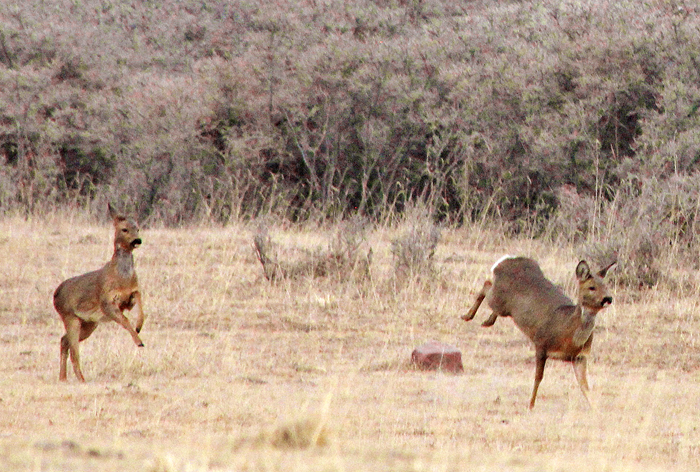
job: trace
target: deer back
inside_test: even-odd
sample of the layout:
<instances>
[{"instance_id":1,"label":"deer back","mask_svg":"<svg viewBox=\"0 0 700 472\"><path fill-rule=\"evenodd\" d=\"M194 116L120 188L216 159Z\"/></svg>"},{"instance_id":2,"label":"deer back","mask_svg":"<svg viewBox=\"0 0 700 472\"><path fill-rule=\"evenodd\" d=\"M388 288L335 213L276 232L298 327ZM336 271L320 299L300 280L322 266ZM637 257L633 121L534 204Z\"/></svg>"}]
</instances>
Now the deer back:
<instances>
[{"instance_id":1,"label":"deer back","mask_svg":"<svg viewBox=\"0 0 700 472\"><path fill-rule=\"evenodd\" d=\"M571 299L545 277L537 263L531 259L522 257L504 258L493 267L493 286L489 295L489 305L495 310L510 315L515 323L529 338L534 340L537 333L555 313L565 311L572 311L575 307Z\"/></svg>"}]
</instances>

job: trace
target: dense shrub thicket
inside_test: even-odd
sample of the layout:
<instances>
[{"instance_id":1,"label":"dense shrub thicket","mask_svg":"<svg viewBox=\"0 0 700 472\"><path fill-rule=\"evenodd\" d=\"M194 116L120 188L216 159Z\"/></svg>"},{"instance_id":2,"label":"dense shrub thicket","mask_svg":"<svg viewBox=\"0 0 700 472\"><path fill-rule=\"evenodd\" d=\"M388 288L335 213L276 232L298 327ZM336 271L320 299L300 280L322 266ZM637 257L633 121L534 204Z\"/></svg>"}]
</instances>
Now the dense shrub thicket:
<instances>
[{"instance_id":1,"label":"dense shrub thicket","mask_svg":"<svg viewBox=\"0 0 700 472\"><path fill-rule=\"evenodd\" d=\"M648 220L674 239L692 239L696 229L700 151L700 8L693 2L670 0L557 0L508 2L436 0L279 0L132 0L28 0L0 4L0 208L34 212L61 205L111 200L136 211L143 220L174 224L206 218L218 221L274 213L293 219L340 216L357 212L377 219L400 210L412 199L427 202L437 218L466 223L490 215L506 219L514 230L529 230L584 239L592 234L619 233L623 221Z\"/></svg>"}]
</instances>

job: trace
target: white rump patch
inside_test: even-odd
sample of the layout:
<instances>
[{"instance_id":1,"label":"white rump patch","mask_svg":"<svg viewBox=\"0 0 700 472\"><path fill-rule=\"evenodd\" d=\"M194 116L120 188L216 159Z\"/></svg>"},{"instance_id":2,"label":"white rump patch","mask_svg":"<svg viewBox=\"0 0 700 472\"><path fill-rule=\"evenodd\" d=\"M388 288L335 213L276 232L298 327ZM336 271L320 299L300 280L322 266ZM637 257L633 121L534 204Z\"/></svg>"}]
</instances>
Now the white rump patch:
<instances>
[{"instance_id":1,"label":"white rump patch","mask_svg":"<svg viewBox=\"0 0 700 472\"><path fill-rule=\"evenodd\" d=\"M491 271L493 273L497 266L502 262L507 259L512 259L516 258L516 256L508 255L504 255L492 266Z\"/></svg>"}]
</instances>

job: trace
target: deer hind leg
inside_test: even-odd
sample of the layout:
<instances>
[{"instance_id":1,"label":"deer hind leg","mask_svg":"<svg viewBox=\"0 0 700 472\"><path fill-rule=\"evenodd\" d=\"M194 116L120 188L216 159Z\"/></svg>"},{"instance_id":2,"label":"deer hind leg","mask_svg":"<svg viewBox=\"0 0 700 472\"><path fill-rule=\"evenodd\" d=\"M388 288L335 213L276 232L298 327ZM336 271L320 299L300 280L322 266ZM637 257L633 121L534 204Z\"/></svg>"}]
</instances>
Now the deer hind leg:
<instances>
[{"instance_id":1,"label":"deer hind leg","mask_svg":"<svg viewBox=\"0 0 700 472\"><path fill-rule=\"evenodd\" d=\"M463 321L469 321L473 319L477 311L490 290L492 286L492 282L490 280L486 280L482 288L477 295L475 302L469 310L466 315L462 316Z\"/></svg>"},{"instance_id":2,"label":"deer hind leg","mask_svg":"<svg viewBox=\"0 0 700 472\"><path fill-rule=\"evenodd\" d=\"M579 384L581 390L588 404L592 407L590 400L587 394L589 390L589 386L587 380L587 358L584 356L577 356L572 363L574 372L577 380Z\"/></svg>"},{"instance_id":3,"label":"deer hind leg","mask_svg":"<svg viewBox=\"0 0 700 472\"><path fill-rule=\"evenodd\" d=\"M529 407L532 410L534 407L539 386L542 380L547 357L546 351L543 349L537 349L536 354L536 369L534 385Z\"/></svg>"},{"instance_id":4,"label":"deer hind leg","mask_svg":"<svg viewBox=\"0 0 700 472\"><path fill-rule=\"evenodd\" d=\"M61 339L61 354L59 380L63 381L67 380L67 362L69 353L74 372L79 381L86 382L80 368L79 349L78 345L80 338L82 321L75 315L70 314L68 315L63 315L63 319L66 330L66 334Z\"/></svg>"},{"instance_id":5,"label":"deer hind leg","mask_svg":"<svg viewBox=\"0 0 700 472\"><path fill-rule=\"evenodd\" d=\"M85 382L85 380L80 367L79 358L79 343L88 338L97 327L97 322L87 322L80 320L78 339L76 343L74 340L74 335L70 336L66 335L68 348L76 377L82 382ZM62 358L62 368L63 380L65 380L65 362ZM63 350L63 339L62 341L62 352ZM74 346L69 345L74 342Z\"/></svg>"},{"instance_id":6,"label":"deer hind leg","mask_svg":"<svg viewBox=\"0 0 700 472\"><path fill-rule=\"evenodd\" d=\"M493 311L487 320L486 320L482 323L482 327L489 327L494 325L499 315L501 315L498 311Z\"/></svg>"},{"instance_id":7,"label":"deer hind leg","mask_svg":"<svg viewBox=\"0 0 700 472\"><path fill-rule=\"evenodd\" d=\"M96 328L98 324L95 322L89 322L83 321L81 325L79 340L81 342L86 339L93 333Z\"/></svg>"},{"instance_id":8,"label":"deer hind leg","mask_svg":"<svg viewBox=\"0 0 700 472\"><path fill-rule=\"evenodd\" d=\"M60 345L60 366L59 381L67 381L67 364L69 352L69 342L68 335L66 334L61 338Z\"/></svg>"}]
</instances>

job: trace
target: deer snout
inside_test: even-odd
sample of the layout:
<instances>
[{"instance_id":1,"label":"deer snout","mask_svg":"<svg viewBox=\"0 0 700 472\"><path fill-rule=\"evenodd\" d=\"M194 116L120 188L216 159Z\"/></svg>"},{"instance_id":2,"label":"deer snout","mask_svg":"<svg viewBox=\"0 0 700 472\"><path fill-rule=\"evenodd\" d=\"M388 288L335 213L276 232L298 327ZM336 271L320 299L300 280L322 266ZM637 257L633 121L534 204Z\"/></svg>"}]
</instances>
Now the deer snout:
<instances>
[{"instance_id":1,"label":"deer snout","mask_svg":"<svg viewBox=\"0 0 700 472\"><path fill-rule=\"evenodd\" d=\"M608 306L608 305L612 304L613 299L609 296L605 297L604 297L601 303L601 306L604 307Z\"/></svg>"},{"instance_id":2,"label":"deer snout","mask_svg":"<svg viewBox=\"0 0 700 472\"><path fill-rule=\"evenodd\" d=\"M142 240L139 238L135 238L131 243L131 247L134 248L135 248L141 245L142 244Z\"/></svg>"}]
</instances>

